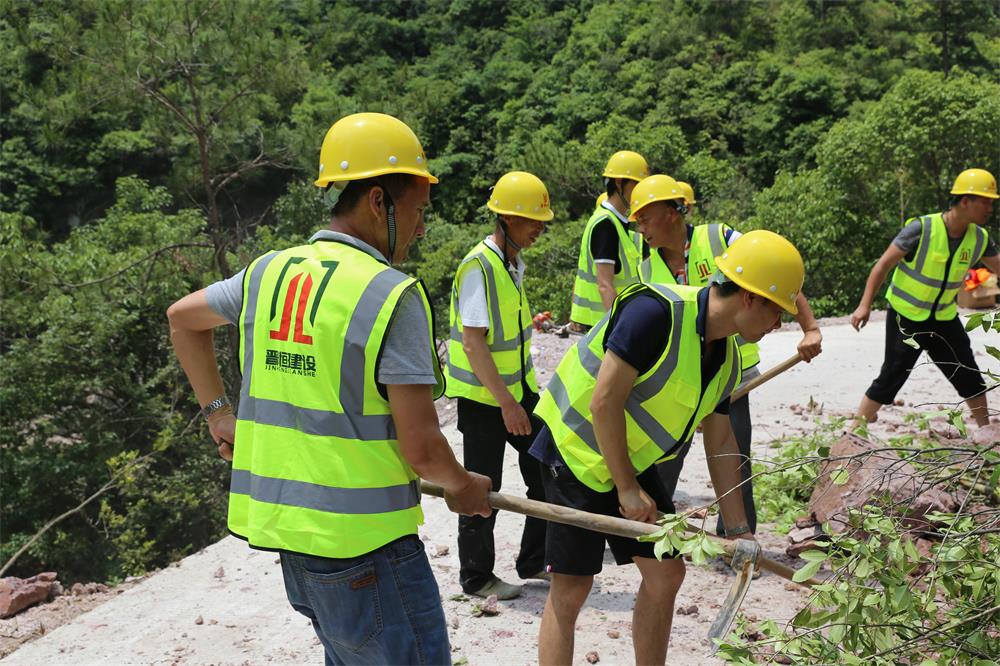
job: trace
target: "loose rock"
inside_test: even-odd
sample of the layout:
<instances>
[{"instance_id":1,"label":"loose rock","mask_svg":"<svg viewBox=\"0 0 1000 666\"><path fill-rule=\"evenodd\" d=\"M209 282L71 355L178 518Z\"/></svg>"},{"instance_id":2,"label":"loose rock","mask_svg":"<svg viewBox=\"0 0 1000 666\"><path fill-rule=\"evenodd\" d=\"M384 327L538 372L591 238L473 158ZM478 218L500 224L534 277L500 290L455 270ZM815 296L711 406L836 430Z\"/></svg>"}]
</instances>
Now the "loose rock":
<instances>
[{"instance_id":1,"label":"loose rock","mask_svg":"<svg viewBox=\"0 0 1000 666\"><path fill-rule=\"evenodd\" d=\"M0 618L8 618L27 608L40 602L49 600L61 593L61 586L56 579L57 575L55 572L44 572L26 579L14 577L7 577L0 580Z\"/></svg>"},{"instance_id":2,"label":"loose rock","mask_svg":"<svg viewBox=\"0 0 1000 666\"><path fill-rule=\"evenodd\" d=\"M586 661L591 664L595 664L599 662L600 658L598 652L594 651L591 651L586 654Z\"/></svg>"},{"instance_id":3,"label":"loose rock","mask_svg":"<svg viewBox=\"0 0 1000 666\"><path fill-rule=\"evenodd\" d=\"M699 607L695 604L691 604L685 607L683 606L677 609L677 613L681 615L697 615L699 611Z\"/></svg>"},{"instance_id":4,"label":"loose rock","mask_svg":"<svg viewBox=\"0 0 1000 666\"><path fill-rule=\"evenodd\" d=\"M194 622L197 625L202 625L204 624L204 620L202 616L200 615L198 616L197 616Z\"/></svg>"}]
</instances>

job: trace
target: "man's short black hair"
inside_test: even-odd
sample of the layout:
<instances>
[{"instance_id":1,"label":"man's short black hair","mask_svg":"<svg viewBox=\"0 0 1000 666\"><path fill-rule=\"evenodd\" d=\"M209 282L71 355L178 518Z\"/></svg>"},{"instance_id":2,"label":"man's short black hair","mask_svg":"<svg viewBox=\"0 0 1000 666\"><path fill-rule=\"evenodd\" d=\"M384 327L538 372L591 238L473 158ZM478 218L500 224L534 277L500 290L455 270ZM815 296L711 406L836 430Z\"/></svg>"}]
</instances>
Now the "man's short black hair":
<instances>
[{"instance_id":1,"label":"man's short black hair","mask_svg":"<svg viewBox=\"0 0 1000 666\"><path fill-rule=\"evenodd\" d=\"M742 289L738 284L729 280L722 282L714 282L713 285L717 290L718 296L727 297L736 294Z\"/></svg>"},{"instance_id":2,"label":"man's short black hair","mask_svg":"<svg viewBox=\"0 0 1000 666\"><path fill-rule=\"evenodd\" d=\"M415 176L402 173L390 173L370 178L350 181L341 194L332 212L334 216L342 215L352 211L359 202L365 198L373 187L378 186L387 191L390 197L394 199L406 192L408 188L415 183Z\"/></svg>"}]
</instances>

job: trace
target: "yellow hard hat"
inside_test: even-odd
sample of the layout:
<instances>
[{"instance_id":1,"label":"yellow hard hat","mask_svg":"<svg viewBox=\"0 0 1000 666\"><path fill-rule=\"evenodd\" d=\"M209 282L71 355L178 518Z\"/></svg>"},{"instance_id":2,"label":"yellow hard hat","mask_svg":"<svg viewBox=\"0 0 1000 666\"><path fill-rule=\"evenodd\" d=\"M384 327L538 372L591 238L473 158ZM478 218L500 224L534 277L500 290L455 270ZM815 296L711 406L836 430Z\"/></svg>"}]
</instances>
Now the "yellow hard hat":
<instances>
[{"instance_id":1,"label":"yellow hard hat","mask_svg":"<svg viewBox=\"0 0 1000 666\"><path fill-rule=\"evenodd\" d=\"M635 181L639 181L649 175L649 168L645 159L639 154L635 152L626 150L617 152L611 156L606 166L602 175L606 178L625 178Z\"/></svg>"},{"instance_id":2,"label":"yellow hard hat","mask_svg":"<svg viewBox=\"0 0 1000 666\"><path fill-rule=\"evenodd\" d=\"M994 199L999 199L996 180L991 173L983 169L971 168L960 173L954 182L950 193L954 195L974 195Z\"/></svg>"},{"instance_id":3,"label":"yellow hard hat","mask_svg":"<svg viewBox=\"0 0 1000 666\"><path fill-rule=\"evenodd\" d=\"M600 194L596 200L596 204L597 206L601 206L608 198L608 196L606 192L604 192Z\"/></svg>"},{"instance_id":4,"label":"yellow hard hat","mask_svg":"<svg viewBox=\"0 0 1000 666\"><path fill-rule=\"evenodd\" d=\"M550 207L550 199L546 186L538 177L530 173L521 171L512 171L503 175L492 189L487 205L490 210L499 214L518 216L540 221L551 221L554 215Z\"/></svg>"},{"instance_id":5,"label":"yellow hard hat","mask_svg":"<svg viewBox=\"0 0 1000 666\"><path fill-rule=\"evenodd\" d=\"M677 200L684 200L684 195L678 183L672 177L661 174L655 174L641 180L634 188L631 194L630 213L628 220L634 221L638 212L647 205L656 201Z\"/></svg>"},{"instance_id":6,"label":"yellow hard hat","mask_svg":"<svg viewBox=\"0 0 1000 666\"><path fill-rule=\"evenodd\" d=\"M359 113L340 118L328 131L323 142L320 155L319 175L314 185L324 188L331 183L363 179L391 173L403 173L427 178L432 185L439 180L429 172L425 153L416 135L406 124L394 117L379 113Z\"/></svg>"},{"instance_id":7,"label":"yellow hard hat","mask_svg":"<svg viewBox=\"0 0 1000 666\"><path fill-rule=\"evenodd\" d=\"M746 290L769 299L791 314L796 315L798 311L795 301L802 287L804 279L804 264L799 252L786 238L766 230L753 230L739 237L716 261L717 268L730 280Z\"/></svg>"},{"instance_id":8,"label":"yellow hard hat","mask_svg":"<svg viewBox=\"0 0 1000 666\"><path fill-rule=\"evenodd\" d=\"M677 181L677 185L683 193L685 202L689 206L697 203L694 191L692 186L686 182L682 181Z\"/></svg>"}]
</instances>

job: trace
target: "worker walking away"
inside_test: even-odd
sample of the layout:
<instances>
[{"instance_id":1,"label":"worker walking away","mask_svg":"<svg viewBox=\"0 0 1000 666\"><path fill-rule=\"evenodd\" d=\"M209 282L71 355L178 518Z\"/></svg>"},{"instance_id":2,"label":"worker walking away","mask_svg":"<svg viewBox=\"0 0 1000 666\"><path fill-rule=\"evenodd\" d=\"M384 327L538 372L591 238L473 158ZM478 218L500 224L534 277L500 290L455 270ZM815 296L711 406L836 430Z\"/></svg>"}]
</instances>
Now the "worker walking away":
<instances>
[{"instance_id":1,"label":"worker walking away","mask_svg":"<svg viewBox=\"0 0 1000 666\"><path fill-rule=\"evenodd\" d=\"M344 117L331 127L322 144L317 184L333 211L329 227L316 233L308 244L262 255L236 276L182 298L168 309L174 349L204 411L221 456L233 462L227 528L252 547L279 552L287 596L293 608L310 619L325 650L325 663L452 663L446 625L438 588L416 528L423 522L418 476L442 485L451 510L488 517L490 478L466 471L455 458L439 428L433 400L444 386L433 343L430 307L422 284L391 267L405 259L412 241L423 233L432 176L420 142L408 126L390 115L363 113ZM239 327L242 380L238 413L230 408L213 350L213 328L229 323Z\"/></svg>"},{"instance_id":2,"label":"worker walking away","mask_svg":"<svg viewBox=\"0 0 1000 666\"><path fill-rule=\"evenodd\" d=\"M494 231L469 251L458 267L452 286L450 313L450 335L446 371L448 396L457 398L458 428L463 435L465 469L491 477L493 491L501 490L505 448L508 441L518 453L520 470L530 499L544 500L540 463L527 453L542 424L532 413L539 396L531 354L532 315L523 284L525 265L520 251L533 245L553 216L548 192L543 182L531 173L515 171L503 175L492 189L486 206L497 215ZM487 518L479 516L459 516L458 538L461 587L466 593L482 597L493 595L502 600L518 597L522 589L495 576L494 513ZM547 578L544 572L545 521L527 516L515 567L521 579Z\"/></svg>"},{"instance_id":3,"label":"worker walking away","mask_svg":"<svg viewBox=\"0 0 1000 666\"><path fill-rule=\"evenodd\" d=\"M689 195L682 185L669 176L658 174L644 179L633 190L630 219L635 221L652 250L641 266L641 276L645 282L705 287L717 272L717 259L742 235L725 224L714 223L695 226L686 223L689 201L693 201L693 191ZM740 452L741 491L751 532L756 532L756 514L750 461L752 432L748 395L731 403L729 414ZM804 333L797 349L807 363L821 352L822 335L805 296L800 289L795 299L797 313L796 318ZM760 374L757 367L760 360L758 345L738 336L743 382L749 381ZM687 449L683 449L678 456L658 466L669 497L673 496ZM724 534L724 518L720 515L717 522L717 534Z\"/></svg>"},{"instance_id":4,"label":"worker walking away","mask_svg":"<svg viewBox=\"0 0 1000 666\"><path fill-rule=\"evenodd\" d=\"M851 326L860 331L869 319L873 300L889 272L893 273L887 296L888 304L885 331L885 356L879 375L867 390L858 408L857 417L873 423L882 405L892 404L922 352L926 351L967 404L977 425L983 426L989 423L985 383L977 365L967 333L958 317L956 298L967 270L981 261L993 273L1000 273L1000 257L984 226L998 197L996 179L987 171L975 168L962 171L954 181L948 211L911 219L898 234L871 270L860 303L851 316Z\"/></svg>"},{"instance_id":5,"label":"worker walking away","mask_svg":"<svg viewBox=\"0 0 1000 666\"><path fill-rule=\"evenodd\" d=\"M641 251L635 240L631 238L627 216L629 196L636 183L649 175L648 165L642 156L632 151L620 151L611 156L603 172L607 198L600 203L586 224L582 237L572 300L570 319L572 328L577 332L585 332L602 318L619 292L627 286L639 280L638 271L641 260Z\"/></svg>"},{"instance_id":6,"label":"worker walking away","mask_svg":"<svg viewBox=\"0 0 1000 666\"><path fill-rule=\"evenodd\" d=\"M746 233L716 261L728 281L701 287L641 283L627 287L614 302L611 312L566 352L535 411L546 424L530 450L550 468L544 479L548 502L600 514L655 523L660 512L673 514L674 508L653 465L689 446L698 423L703 423L707 461L729 537L753 539L739 492L730 492L740 483L738 452L728 416L730 392L739 384L741 373L736 334L754 342L779 326L781 311L796 312L795 302L803 281L803 264L798 252L786 239L765 230ZM607 542L618 565L635 563L642 578L635 600L632 624L635 664L661 664L665 661L676 595L684 578L685 565L676 553L659 562L654 556L653 544L550 523L546 543L546 563L553 577L540 628L539 657L540 664L572 664L575 622L602 564Z\"/></svg>"}]
</instances>

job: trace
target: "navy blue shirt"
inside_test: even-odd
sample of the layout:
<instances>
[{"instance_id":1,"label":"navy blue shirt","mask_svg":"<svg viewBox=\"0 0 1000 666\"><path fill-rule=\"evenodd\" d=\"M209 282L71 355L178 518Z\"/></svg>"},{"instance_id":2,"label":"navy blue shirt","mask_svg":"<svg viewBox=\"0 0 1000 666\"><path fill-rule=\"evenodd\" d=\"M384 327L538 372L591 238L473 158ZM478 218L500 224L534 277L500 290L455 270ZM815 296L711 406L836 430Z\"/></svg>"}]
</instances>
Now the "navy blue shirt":
<instances>
[{"instance_id":1,"label":"navy blue shirt","mask_svg":"<svg viewBox=\"0 0 1000 666\"><path fill-rule=\"evenodd\" d=\"M605 346L642 375L651 370L665 350L669 337L672 319L668 303L661 298L648 293L638 293L622 303L614 319L610 322ZM695 327L701 339L701 378L703 391L724 363L726 351L725 340L718 340L707 346L704 337L705 333L709 287L705 287L698 292L699 311ZM528 452L546 465L564 465L549 429L546 425L540 432ZM715 407L715 413L729 415L731 400L727 397ZM660 332L656 336L650 332ZM574 353L572 348L568 353Z\"/></svg>"}]
</instances>

